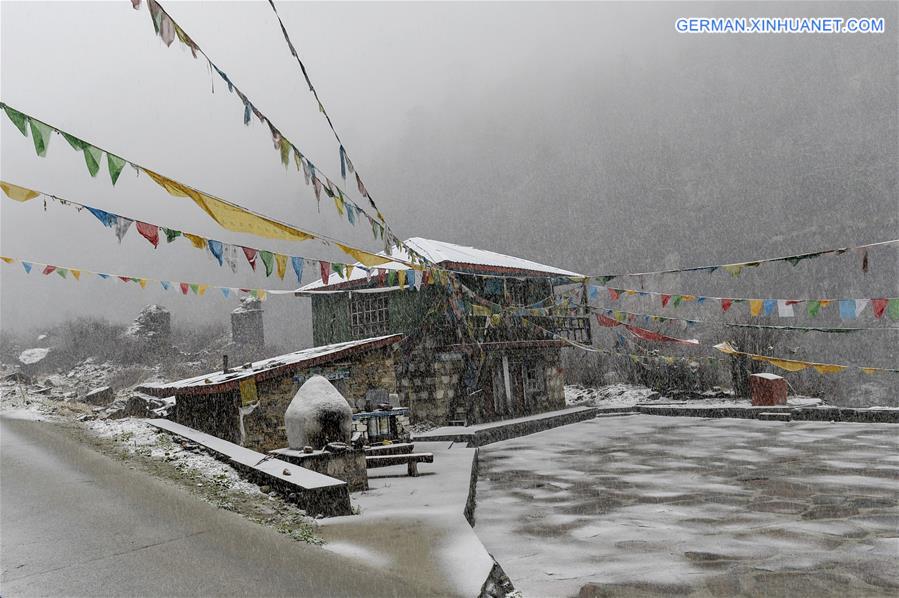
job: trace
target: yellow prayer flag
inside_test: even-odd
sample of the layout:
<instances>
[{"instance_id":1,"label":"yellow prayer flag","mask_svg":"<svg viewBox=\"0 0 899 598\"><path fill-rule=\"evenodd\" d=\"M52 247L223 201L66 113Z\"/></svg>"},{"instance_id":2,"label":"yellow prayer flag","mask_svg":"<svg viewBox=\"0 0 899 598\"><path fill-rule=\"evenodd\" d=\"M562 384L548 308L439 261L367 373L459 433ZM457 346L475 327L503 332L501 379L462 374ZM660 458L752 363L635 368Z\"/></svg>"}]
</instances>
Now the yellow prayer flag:
<instances>
[{"instance_id":1,"label":"yellow prayer flag","mask_svg":"<svg viewBox=\"0 0 899 598\"><path fill-rule=\"evenodd\" d=\"M0 182L0 187L9 198L20 202L24 202L39 196L38 192L6 182Z\"/></svg>"},{"instance_id":2,"label":"yellow prayer flag","mask_svg":"<svg viewBox=\"0 0 899 598\"><path fill-rule=\"evenodd\" d=\"M398 276L399 285L401 288L405 288L406 284L406 273L404 270L400 270L397 272Z\"/></svg>"},{"instance_id":3,"label":"yellow prayer flag","mask_svg":"<svg viewBox=\"0 0 899 598\"><path fill-rule=\"evenodd\" d=\"M275 254L276 269L278 277L283 280L286 272L287 260L287 255L279 254Z\"/></svg>"},{"instance_id":4,"label":"yellow prayer flag","mask_svg":"<svg viewBox=\"0 0 899 598\"><path fill-rule=\"evenodd\" d=\"M348 263L345 267L345 277L346 281L351 279L351 275L355 265L349 264Z\"/></svg>"},{"instance_id":5,"label":"yellow prayer flag","mask_svg":"<svg viewBox=\"0 0 899 598\"><path fill-rule=\"evenodd\" d=\"M208 285L206 284L200 284L198 285L197 294L202 297L208 288ZM143 285L142 283L142 287L145 282L147 282L142 279Z\"/></svg>"},{"instance_id":6,"label":"yellow prayer flag","mask_svg":"<svg viewBox=\"0 0 899 598\"><path fill-rule=\"evenodd\" d=\"M257 390L255 378L249 376L249 378L242 380L239 384L240 393L242 406L246 406L258 401Z\"/></svg>"},{"instance_id":7,"label":"yellow prayer flag","mask_svg":"<svg viewBox=\"0 0 899 598\"><path fill-rule=\"evenodd\" d=\"M81 274L80 270L74 269L69 269L70 272L76 280L80 280L80 274Z\"/></svg>"},{"instance_id":8,"label":"yellow prayer flag","mask_svg":"<svg viewBox=\"0 0 899 598\"><path fill-rule=\"evenodd\" d=\"M730 343L725 341L721 343L713 346L715 347L712 347L726 354L733 355L738 353Z\"/></svg>"},{"instance_id":9,"label":"yellow prayer flag","mask_svg":"<svg viewBox=\"0 0 899 598\"><path fill-rule=\"evenodd\" d=\"M267 238L300 241L315 238L312 235L288 225L279 223L265 217L254 214L243 208L230 204L212 196L205 194L148 170L143 169L151 178L173 196L188 198L192 200L223 228L236 232L244 232Z\"/></svg>"},{"instance_id":10,"label":"yellow prayer flag","mask_svg":"<svg viewBox=\"0 0 899 598\"><path fill-rule=\"evenodd\" d=\"M880 369L882 368L867 367L864 367L860 368L864 373L869 374L875 374L882 370Z\"/></svg>"},{"instance_id":11,"label":"yellow prayer flag","mask_svg":"<svg viewBox=\"0 0 899 598\"><path fill-rule=\"evenodd\" d=\"M260 300L260 301L264 301L267 299L267 295L266 291L261 289L257 289L256 294L256 298Z\"/></svg>"},{"instance_id":12,"label":"yellow prayer flag","mask_svg":"<svg viewBox=\"0 0 899 598\"><path fill-rule=\"evenodd\" d=\"M760 315L763 304L763 301L760 299L751 299L749 302L750 308L750 312L751 316L756 316Z\"/></svg>"},{"instance_id":13,"label":"yellow prayer flag","mask_svg":"<svg viewBox=\"0 0 899 598\"><path fill-rule=\"evenodd\" d=\"M146 288L148 280L144 278L140 278L139 280L138 278L138 284L139 284L141 288Z\"/></svg>"},{"instance_id":14,"label":"yellow prayer flag","mask_svg":"<svg viewBox=\"0 0 899 598\"><path fill-rule=\"evenodd\" d=\"M752 359L756 361L763 361L787 371L794 372L806 369L810 364L807 362L774 358L770 357L753 355Z\"/></svg>"},{"instance_id":15,"label":"yellow prayer flag","mask_svg":"<svg viewBox=\"0 0 899 598\"><path fill-rule=\"evenodd\" d=\"M0 257L0 260L8 264L10 264L14 262L14 260L13 258L5 257Z\"/></svg>"},{"instance_id":16,"label":"yellow prayer flag","mask_svg":"<svg viewBox=\"0 0 899 598\"><path fill-rule=\"evenodd\" d=\"M205 238L185 232L183 236L189 240L195 248L201 249L205 248L207 244L207 240Z\"/></svg>"},{"instance_id":17,"label":"yellow prayer flag","mask_svg":"<svg viewBox=\"0 0 899 598\"><path fill-rule=\"evenodd\" d=\"M732 265L726 265L722 266L724 270L731 274L733 277L739 276L742 270L743 266L738 264Z\"/></svg>"},{"instance_id":18,"label":"yellow prayer flag","mask_svg":"<svg viewBox=\"0 0 899 598\"><path fill-rule=\"evenodd\" d=\"M344 214L344 201L342 197L338 194L334 196L334 200L337 211L342 217Z\"/></svg>"},{"instance_id":19,"label":"yellow prayer flag","mask_svg":"<svg viewBox=\"0 0 899 598\"><path fill-rule=\"evenodd\" d=\"M389 263L392 259L370 253L338 243L336 245L345 253L349 255L367 267L373 267Z\"/></svg>"},{"instance_id":20,"label":"yellow prayer flag","mask_svg":"<svg viewBox=\"0 0 899 598\"><path fill-rule=\"evenodd\" d=\"M832 364L811 364L818 373L822 374L826 374L839 373L847 369L847 366L838 365Z\"/></svg>"}]
</instances>

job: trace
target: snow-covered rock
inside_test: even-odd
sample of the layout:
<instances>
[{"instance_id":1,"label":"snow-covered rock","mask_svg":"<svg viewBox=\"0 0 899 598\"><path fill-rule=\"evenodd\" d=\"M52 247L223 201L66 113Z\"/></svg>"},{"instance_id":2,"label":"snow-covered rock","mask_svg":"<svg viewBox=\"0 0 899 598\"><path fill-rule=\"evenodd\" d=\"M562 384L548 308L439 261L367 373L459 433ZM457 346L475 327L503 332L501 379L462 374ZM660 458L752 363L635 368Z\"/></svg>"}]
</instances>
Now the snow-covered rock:
<instances>
[{"instance_id":1,"label":"snow-covered rock","mask_svg":"<svg viewBox=\"0 0 899 598\"><path fill-rule=\"evenodd\" d=\"M18 358L21 363L27 365L31 365L37 363L47 357L51 350L50 348L32 348L21 352Z\"/></svg>"},{"instance_id":2,"label":"snow-covered rock","mask_svg":"<svg viewBox=\"0 0 899 598\"><path fill-rule=\"evenodd\" d=\"M285 422L289 447L295 449L300 449L308 445L319 449L331 442L349 442L352 431L352 411L348 402L328 380L321 376L313 376L302 385L292 400L285 413Z\"/></svg>"}]
</instances>

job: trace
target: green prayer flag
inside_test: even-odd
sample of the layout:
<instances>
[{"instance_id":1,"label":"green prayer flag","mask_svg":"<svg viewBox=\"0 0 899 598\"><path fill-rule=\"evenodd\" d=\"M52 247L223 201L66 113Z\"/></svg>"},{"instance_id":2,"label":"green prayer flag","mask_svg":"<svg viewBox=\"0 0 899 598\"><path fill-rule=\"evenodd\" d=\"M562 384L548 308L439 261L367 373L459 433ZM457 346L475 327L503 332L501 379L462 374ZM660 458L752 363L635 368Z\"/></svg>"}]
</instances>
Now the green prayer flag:
<instances>
[{"instance_id":1,"label":"green prayer flag","mask_svg":"<svg viewBox=\"0 0 899 598\"><path fill-rule=\"evenodd\" d=\"M891 320L895 321L899 320L899 298L893 298L889 300L887 307L886 312L888 316Z\"/></svg>"},{"instance_id":2,"label":"green prayer flag","mask_svg":"<svg viewBox=\"0 0 899 598\"><path fill-rule=\"evenodd\" d=\"M388 282L388 286L394 286L396 279L396 272L392 270L391 269L388 273L388 277L387 278Z\"/></svg>"},{"instance_id":3,"label":"green prayer flag","mask_svg":"<svg viewBox=\"0 0 899 598\"><path fill-rule=\"evenodd\" d=\"M28 134L28 122L30 119L25 115L13 109L8 106L4 106L6 113L9 118L20 131L26 138Z\"/></svg>"},{"instance_id":4,"label":"green prayer flag","mask_svg":"<svg viewBox=\"0 0 899 598\"><path fill-rule=\"evenodd\" d=\"M189 287L194 294L198 294L199 284L189 284Z\"/></svg>"},{"instance_id":5,"label":"green prayer flag","mask_svg":"<svg viewBox=\"0 0 899 598\"><path fill-rule=\"evenodd\" d=\"M279 145L280 153L282 164L286 167L288 166L290 154L291 146L289 141L285 138L281 137L279 141Z\"/></svg>"},{"instance_id":6,"label":"green prayer flag","mask_svg":"<svg viewBox=\"0 0 899 598\"><path fill-rule=\"evenodd\" d=\"M259 252L260 257L265 266L266 276L270 276L273 270L273 253L264 250Z\"/></svg>"},{"instance_id":7,"label":"green prayer flag","mask_svg":"<svg viewBox=\"0 0 899 598\"><path fill-rule=\"evenodd\" d=\"M181 231L166 228L162 226L162 229L166 237L167 243L171 243L173 240L182 235Z\"/></svg>"},{"instance_id":8,"label":"green prayer flag","mask_svg":"<svg viewBox=\"0 0 899 598\"><path fill-rule=\"evenodd\" d=\"M337 274L338 274L340 278L344 278L344 264L336 263L332 263L332 267Z\"/></svg>"},{"instance_id":9,"label":"green prayer flag","mask_svg":"<svg viewBox=\"0 0 899 598\"><path fill-rule=\"evenodd\" d=\"M103 151L86 143L83 151L87 167L92 177L96 175L99 170Z\"/></svg>"},{"instance_id":10,"label":"green prayer flag","mask_svg":"<svg viewBox=\"0 0 899 598\"><path fill-rule=\"evenodd\" d=\"M813 317L817 315L820 311L821 305L820 301L815 300L807 301L807 311L808 315Z\"/></svg>"},{"instance_id":11,"label":"green prayer flag","mask_svg":"<svg viewBox=\"0 0 899 598\"><path fill-rule=\"evenodd\" d=\"M68 271L66 268L56 268L56 273L60 275L62 278L66 278Z\"/></svg>"},{"instance_id":12,"label":"green prayer flag","mask_svg":"<svg viewBox=\"0 0 899 598\"><path fill-rule=\"evenodd\" d=\"M45 157L49 143L50 136L53 130L49 125L34 119L30 119L30 125L34 144L37 155L41 157Z\"/></svg>"},{"instance_id":13,"label":"green prayer flag","mask_svg":"<svg viewBox=\"0 0 899 598\"><path fill-rule=\"evenodd\" d=\"M680 304L683 300L683 296L681 295L675 295L673 298L673 306L676 307L680 305Z\"/></svg>"},{"instance_id":14,"label":"green prayer flag","mask_svg":"<svg viewBox=\"0 0 899 598\"><path fill-rule=\"evenodd\" d=\"M109 171L113 186L115 185L125 164L125 160L107 152L107 159Z\"/></svg>"},{"instance_id":15,"label":"green prayer flag","mask_svg":"<svg viewBox=\"0 0 899 598\"><path fill-rule=\"evenodd\" d=\"M77 151L83 151L87 144L83 141L67 133L63 132L62 133L63 136L73 149Z\"/></svg>"}]
</instances>

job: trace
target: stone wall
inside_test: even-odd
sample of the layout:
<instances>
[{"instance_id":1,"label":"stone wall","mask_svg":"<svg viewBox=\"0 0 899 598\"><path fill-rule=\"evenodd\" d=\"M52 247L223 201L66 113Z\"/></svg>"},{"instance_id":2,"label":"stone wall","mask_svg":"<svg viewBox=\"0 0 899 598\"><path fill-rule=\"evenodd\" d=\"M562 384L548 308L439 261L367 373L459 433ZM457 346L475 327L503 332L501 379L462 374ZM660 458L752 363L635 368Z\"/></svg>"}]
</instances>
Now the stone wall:
<instances>
[{"instance_id":1,"label":"stone wall","mask_svg":"<svg viewBox=\"0 0 899 598\"><path fill-rule=\"evenodd\" d=\"M284 418L285 411L301 385L311 375L318 374L330 379L352 407L364 400L366 392L371 389L383 388L390 392L394 392L396 385L393 359L390 348L384 348L357 355L350 360L332 363L324 366L296 372L277 378L257 383L258 404L253 411L242 416L245 433L244 446L263 452L288 446Z\"/></svg>"}]
</instances>

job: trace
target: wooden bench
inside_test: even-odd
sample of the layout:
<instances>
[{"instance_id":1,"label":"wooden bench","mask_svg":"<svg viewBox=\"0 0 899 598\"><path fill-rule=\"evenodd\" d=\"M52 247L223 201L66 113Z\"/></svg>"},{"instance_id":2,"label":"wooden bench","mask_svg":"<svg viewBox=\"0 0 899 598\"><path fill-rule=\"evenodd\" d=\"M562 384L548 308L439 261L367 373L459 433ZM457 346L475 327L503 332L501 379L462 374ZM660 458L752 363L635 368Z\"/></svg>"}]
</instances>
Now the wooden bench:
<instances>
[{"instance_id":1,"label":"wooden bench","mask_svg":"<svg viewBox=\"0 0 899 598\"><path fill-rule=\"evenodd\" d=\"M401 454L377 456L366 456L366 465L368 469L384 467L405 464L408 466L408 476L418 476L417 463L421 462L426 463L433 463L434 457L432 453L408 453L406 454Z\"/></svg>"},{"instance_id":2,"label":"wooden bench","mask_svg":"<svg viewBox=\"0 0 899 598\"><path fill-rule=\"evenodd\" d=\"M412 453L414 449L414 444L410 443L396 443L394 444L369 446L364 449L366 456L378 456L404 454Z\"/></svg>"}]
</instances>

